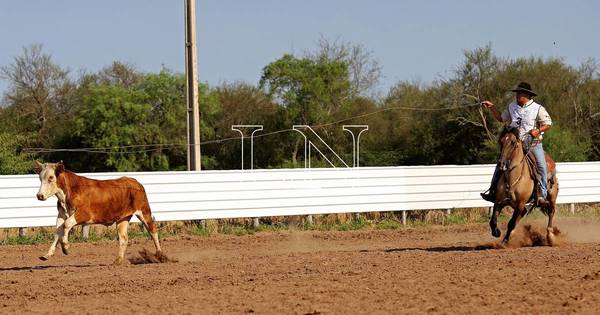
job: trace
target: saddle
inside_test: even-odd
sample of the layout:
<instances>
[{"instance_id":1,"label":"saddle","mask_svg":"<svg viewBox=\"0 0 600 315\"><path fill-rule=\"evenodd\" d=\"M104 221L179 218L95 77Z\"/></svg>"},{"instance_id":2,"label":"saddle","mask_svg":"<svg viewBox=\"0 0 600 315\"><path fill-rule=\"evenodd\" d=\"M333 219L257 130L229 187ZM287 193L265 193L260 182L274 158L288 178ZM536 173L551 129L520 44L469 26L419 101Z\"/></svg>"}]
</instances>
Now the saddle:
<instances>
[{"instance_id":1,"label":"saddle","mask_svg":"<svg viewBox=\"0 0 600 315\"><path fill-rule=\"evenodd\" d=\"M547 176L549 182L556 174L556 166L555 162L547 152L544 152L545 156L547 171ZM536 175L536 178L541 178L541 174L539 174L538 169L536 165L536 160L535 155L531 152L530 151L527 155L527 161L531 171L533 171L531 173Z\"/></svg>"},{"instance_id":2,"label":"saddle","mask_svg":"<svg viewBox=\"0 0 600 315\"><path fill-rule=\"evenodd\" d=\"M534 182L534 189L531 197L528 203L535 203L538 194L541 193L539 189L539 183L542 177L538 170L536 163L536 159L533 153L529 152L526 157L526 159L530 172L532 175L532 179ZM555 162L547 152L544 152L546 161L547 171L547 186L549 191L551 187L555 184L556 166Z\"/></svg>"}]
</instances>

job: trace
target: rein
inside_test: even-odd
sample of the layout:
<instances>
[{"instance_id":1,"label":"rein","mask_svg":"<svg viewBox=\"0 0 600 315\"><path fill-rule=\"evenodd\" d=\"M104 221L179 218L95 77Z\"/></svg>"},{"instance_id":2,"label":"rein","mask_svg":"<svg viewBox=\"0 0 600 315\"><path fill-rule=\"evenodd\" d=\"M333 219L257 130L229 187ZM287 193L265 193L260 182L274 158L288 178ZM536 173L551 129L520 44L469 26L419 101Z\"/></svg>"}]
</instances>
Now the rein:
<instances>
[{"instance_id":1,"label":"rein","mask_svg":"<svg viewBox=\"0 0 600 315\"><path fill-rule=\"evenodd\" d=\"M504 170L504 175L506 179L507 187L507 189L510 193L512 187L515 185L522 179L525 167L527 163L525 163L525 162L532 147L533 146L529 145L527 151L523 153L523 157L519 163L512 166L505 171ZM521 166L521 170L518 177L514 182L510 183L509 178L510 180L509 175L511 171L518 167L520 164ZM517 147L516 143L513 147L512 152L509 154L512 156L517 148ZM518 140L521 144L523 143L519 138Z\"/></svg>"}]
</instances>

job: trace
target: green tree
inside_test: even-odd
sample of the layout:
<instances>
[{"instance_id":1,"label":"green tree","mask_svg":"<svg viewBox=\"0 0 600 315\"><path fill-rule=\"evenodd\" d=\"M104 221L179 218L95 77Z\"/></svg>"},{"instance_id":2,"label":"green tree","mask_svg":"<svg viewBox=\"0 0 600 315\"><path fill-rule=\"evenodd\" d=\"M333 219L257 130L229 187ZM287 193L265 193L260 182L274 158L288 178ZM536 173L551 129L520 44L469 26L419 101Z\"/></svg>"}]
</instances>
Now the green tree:
<instances>
[{"instance_id":1,"label":"green tree","mask_svg":"<svg viewBox=\"0 0 600 315\"><path fill-rule=\"evenodd\" d=\"M143 96L143 102L150 105L147 118L150 124L156 126L159 136L155 139L162 141L152 148L156 149L150 154L163 156L162 159L169 163L162 165L164 169L177 170L187 170L187 112L185 98L185 79L183 75L173 73L167 69L162 69L159 73L155 74L150 73L143 76L139 79L139 84L135 86L136 90L141 92Z\"/></svg>"},{"instance_id":2,"label":"green tree","mask_svg":"<svg viewBox=\"0 0 600 315\"><path fill-rule=\"evenodd\" d=\"M343 61L333 61L326 59L313 60L309 58L299 58L286 54L281 58L264 67L259 86L263 89L281 105L281 119L288 127L294 124L313 125L324 122L348 100L351 90L347 63ZM292 165L296 165L301 139L293 134L289 140L296 139L292 151Z\"/></svg>"},{"instance_id":3,"label":"green tree","mask_svg":"<svg viewBox=\"0 0 600 315\"><path fill-rule=\"evenodd\" d=\"M74 136L78 137L82 146L92 148L92 151L100 151L111 152L106 155L103 165L95 166L103 169L91 169L95 170L134 171L157 169L168 169L168 161L164 155L160 154L154 155L149 153L155 148L140 146L146 144L163 143L163 138L160 133L159 126L151 121L150 117L152 106L146 102L147 96L142 92L124 88L119 86L98 86L91 89L90 94L84 98L84 108L75 120L74 129Z\"/></svg>"},{"instance_id":4,"label":"green tree","mask_svg":"<svg viewBox=\"0 0 600 315\"><path fill-rule=\"evenodd\" d=\"M579 162L588 160L588 158L592 143L590 137L579 137L572 131L555 124L550 131L545 134L543 142L544 150L550 154L555 161L560 162Z\"/></svg>"},{"instance_id":5,"label":"green tree","mask_svg":"<svg viewBox=\"0 0 600 315\"><path fill-rule=\"evenodd\" d=\"M0 132L0 174L4 175L13 174L25 174L31 171L33 156L30 154L20 152L23 146L27 145L27 136L23 134L15 134L4 132Z\"/></svg>"},{"instance_id":6,"label":"green tree","mask_svg":"<svg viewBox=\"0 0 600 315\"><path fill-rule=\"evenodd\" d=\"M259 135L277 130L290 128L287 126L280 125L278 121L278 107L263 91L255 86L239 82L237 83L225 83L215 88L214 92L218 98L218 102L221 108L214 120L215 142L202 148L204 153L214 157L219 169L238 169L241 165L241 148L239 139L230 139L240 136L238 132L230 130L232 125L262 125L264 129L261 133L257 133L254 142L254 152L255 168L277 167L281 163L283 155L280 148L283 141L281 133L263 137ZM228 140L220 142L223 138ZM249 145L248 141L244 145ZM251 167L246 164L246 168Z\"/></svg>"}]
</instances>

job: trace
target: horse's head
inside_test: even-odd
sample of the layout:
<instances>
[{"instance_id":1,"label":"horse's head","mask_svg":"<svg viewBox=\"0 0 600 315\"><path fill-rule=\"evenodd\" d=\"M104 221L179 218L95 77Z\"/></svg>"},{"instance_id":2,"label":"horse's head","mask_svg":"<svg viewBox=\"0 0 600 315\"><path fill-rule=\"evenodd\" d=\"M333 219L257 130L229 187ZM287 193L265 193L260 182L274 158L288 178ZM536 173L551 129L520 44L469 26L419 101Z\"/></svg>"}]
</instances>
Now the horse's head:
<instances>
[{"instance_id":1,"label":"horse's head","mask_svg":"<svg viewBox=\"0 0 600 315\"><path fill-rule=\"evenodd\" d=\"M40 188L37 194L37 199L43 201L49 198L57 193L60 189L57 182L58 181L58 177L64 170L64 166L62 162L56 163L45 163L43 164L37 161L36 160L33 168L36 173L39 174L39 178L41 183Z\"/></svg>"},{"instance_id":2,"label":"horse's head","mask_svg":"<svg viewBox=\"0 0 600 315\"><path fill-rule=\"evenodd\" d=\"M501 151L499 160L500 166L500 170L504 171L508 170L511 164L514 159L516 154L522 153L522 143L519 137L519 133L518 128L510 127L505 127L501 133L499 139L500 151Z\"/></svg>"}]
</instances>

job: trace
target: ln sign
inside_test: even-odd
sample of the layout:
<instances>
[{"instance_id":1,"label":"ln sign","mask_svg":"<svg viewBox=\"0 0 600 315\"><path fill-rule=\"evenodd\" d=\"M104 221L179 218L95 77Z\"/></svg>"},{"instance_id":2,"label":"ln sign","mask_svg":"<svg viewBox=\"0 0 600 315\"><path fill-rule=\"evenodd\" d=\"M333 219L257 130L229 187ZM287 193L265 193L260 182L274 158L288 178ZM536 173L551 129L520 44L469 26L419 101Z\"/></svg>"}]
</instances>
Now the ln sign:
<instances>
[{"instance_id":1,"label":"ln sign","mask_svg":"<svg viewBox=\"0 0 600 315\"><path fill-rule=\"evenodd\" d=\"M305 168L311 168L311 157L313 150L320 155L333 167L359 167L360 141L360 137L364 131L368 131L368 125L343 125L343 130L348 132L352 136L353 150L353 158L350 166L308 125L294 125L293 129L301 134L304 139L304 144ZM241 168L244 169L245 160L249 155L250 159L250 169L253 169L254 161L254 137L255 133L263 130L263 125L232 125L232 130L240 132L241 138ZM250 137L250 152L245 152L244 140Z\"/></svg>"}]
</instances>

